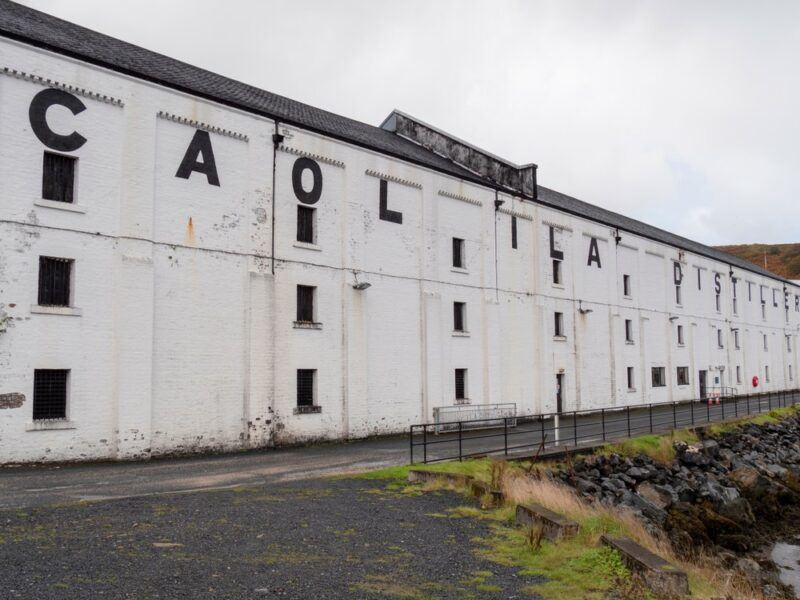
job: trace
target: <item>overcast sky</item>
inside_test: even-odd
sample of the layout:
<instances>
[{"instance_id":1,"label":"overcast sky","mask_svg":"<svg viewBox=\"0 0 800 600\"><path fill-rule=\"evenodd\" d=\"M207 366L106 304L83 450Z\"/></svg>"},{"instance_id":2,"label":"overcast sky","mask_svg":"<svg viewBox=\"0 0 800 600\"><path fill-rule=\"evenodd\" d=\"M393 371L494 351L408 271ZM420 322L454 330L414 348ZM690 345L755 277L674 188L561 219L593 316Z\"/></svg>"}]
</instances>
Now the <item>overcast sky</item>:
<instances>
[{"instance_id":1,"label":"overcast sky","mask_svg":"<svg viewBox=\"0 0 800 600\"><path fill-rule=\"evenodd\" d=\"M122 39L321 108L376 125L395 107L517 163L537 162L541 184L709 244L800 241L800 75L800 1L591 1L411 0L395 1L140 0L123 4L106 0L25 0L25 4Z\"/></svg>"}]
</instances>

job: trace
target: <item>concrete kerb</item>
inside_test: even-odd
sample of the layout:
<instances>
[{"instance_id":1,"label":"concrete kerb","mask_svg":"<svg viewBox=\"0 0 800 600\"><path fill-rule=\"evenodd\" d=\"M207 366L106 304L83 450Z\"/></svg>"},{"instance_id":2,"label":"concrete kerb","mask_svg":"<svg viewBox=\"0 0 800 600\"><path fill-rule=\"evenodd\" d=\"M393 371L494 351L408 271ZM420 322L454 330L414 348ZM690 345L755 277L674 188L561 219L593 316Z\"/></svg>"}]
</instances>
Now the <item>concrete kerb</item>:
<instances>
[{"instance_id":1,"label":"concrete kerb","mask_svg":"<svg viewBox=\"0 0 800 600\"><path fill-rule=\"evenodd\" d=\"M604 544L618 551L624 564L630 569L632 573L641 577L647 587L661 598L683 598L689 594L688 577L686 573L650 551L628 538L611 536L605 534L600 537Z\"/></svg>"},{"instance_id":2,"label":"concrete kerb","mask_svg":"<svg viewBox=\"0 0 800 600\"><path fill-rule=\"evenodd\" d=\"M516 520L517 524L527 527L538 526L542 526L544 538L554 542L575 536L579 532L579 527L578 523L535 503L528 502L516 505Z\"/></svg>"}]
</instances>

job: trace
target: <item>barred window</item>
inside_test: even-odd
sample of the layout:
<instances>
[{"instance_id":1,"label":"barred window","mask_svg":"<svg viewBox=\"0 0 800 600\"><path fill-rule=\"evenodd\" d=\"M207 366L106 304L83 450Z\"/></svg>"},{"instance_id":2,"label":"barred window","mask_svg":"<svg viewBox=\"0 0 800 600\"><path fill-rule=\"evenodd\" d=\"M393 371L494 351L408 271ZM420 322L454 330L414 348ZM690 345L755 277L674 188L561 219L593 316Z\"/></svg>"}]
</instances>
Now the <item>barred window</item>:
<instances>
[{"instance_id":1,"label":"barred window","mask_svg":"<svg viewBox=\"0 0 800 600\"><path fill-rule=\"evenodd\" d=\"M455 394L456 400L463 400L467 399L467 369L463 368L455 369Z\"/></svg>"},{"instance_id":2,"label":"barred window","mask_svg":"<svg viewBox=\"0 0 800 600\"><path fill-rule=\"evenodd\" d=\"M38 305L43 306L70 306L71 278L73 260L69 259L39 256L39 272Z\"/></svg>"},{"instance_id":3,"label":"barred window","mask_svg":"<svg viewBox=\"0 0 800 600\"><path fill-rule=\"evenodd\" d=\"M314 231L314 227L315 209L307 206L297 205L297 241L312 244L315 242Z\"/></svg>"},{"instance_id":4,"label":"barred window","mask_svg":"<svg viewBox=\"0 0 800 600\"><path fill-rule=\"evenodd\" d=\"M297 369L297 407L314 406L315 402L315 379L316 369Z\"/></svg>"},{"instance_id":5,"label":"barred window","mask_svg":"<svg viewBox=\"0 0 800 600\"><path fill-rule=\"evenodd\" d=\"M688 367L683 366L681 367L677 367L677 384L680 386L689 385L689 374Z\"/></svg>"},{"instance_id":6,"label":"barred window","mask_svg":"<svg viewBox=\"0 0 800 600\"><path fill-rule=\"evenodd\" d=\"M314 297L315 287L311 286L299 285L297 287L297 313L296 318L297 322L306 323L310 323L314 322Z\"/></svg>"},{"instance_id":7,"label":"barred window","mask_svg":"<svg viewBox=\"0 0 800 600\"><path fill-rule=\"evenodd\" d=\"M652 387L664 387L666 384L665 371L665 367L652 367Z\"/></svg>"},{"instance_id":8,"label":"barred window","mask_svg":"<svg viewBox=\"0 0 800 600\"><path fill-rule=\"evenodd\" d=\"M44 152L43 161L43 172L42 195L43 199L68 203L72 203L74 195L74 177L77 158L48 152Z\"/></svg>"},{"instance_id":9,"label":"barred window","mask_svg":"<svg viewBox=\"0 0 800 600\"><path fill-rule=\"evenodd\" d=\"M464 302L454 302L454 331L461 332L466 331L466 306Z\"/></svg>"},{"instance_id":10,"label":"barred window","mask_svg":"<svg viewBox=\"0 0 800 600\"><path fill-rule=\"evenodd\" d=\"M35 369L34 374L33 413L33 420L66 419L67 389L69 370L41 369Z\"/></svg>"}]
</instances>

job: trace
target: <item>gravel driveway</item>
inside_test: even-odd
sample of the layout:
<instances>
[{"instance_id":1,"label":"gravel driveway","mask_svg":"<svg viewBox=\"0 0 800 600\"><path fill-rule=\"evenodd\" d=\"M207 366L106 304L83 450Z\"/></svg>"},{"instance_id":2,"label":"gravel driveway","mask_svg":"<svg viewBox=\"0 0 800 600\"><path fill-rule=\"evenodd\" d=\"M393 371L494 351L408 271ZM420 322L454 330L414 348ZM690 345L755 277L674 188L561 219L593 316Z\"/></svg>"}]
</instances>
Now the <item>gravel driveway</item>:
<instances>
[{"instance_id":1,"label":"gravel driveway","mask_svg":"<svg viewBox=\"0 0 800 600\"><path fill-rule=\"evenodd\" d=\"M359 479L321 479L224 490L173 494L0 512L0 589L5 598L196 598L200 597L275 598L531 598L521 590L535 582L535 578L516 576L516 569L497 565L475 556L473 538L488 535L487 524L474 519L448 516L449 509L469 502L449 490L413 495L387 486L387 481Z\"/></svg>"}]
</instances>

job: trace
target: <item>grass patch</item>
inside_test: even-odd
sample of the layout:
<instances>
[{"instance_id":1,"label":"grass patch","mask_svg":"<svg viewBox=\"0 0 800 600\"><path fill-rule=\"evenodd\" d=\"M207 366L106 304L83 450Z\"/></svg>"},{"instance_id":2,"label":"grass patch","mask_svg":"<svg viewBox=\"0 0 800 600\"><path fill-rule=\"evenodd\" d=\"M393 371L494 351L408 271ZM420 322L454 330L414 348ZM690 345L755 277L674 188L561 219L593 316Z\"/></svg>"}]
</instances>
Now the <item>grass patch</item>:
<instances>
[{"instance_id":1,"label":"grass patch","mask_svg":"<svg viewBox=\"0 0 800 600\"><path fill-rule=\"evenodd\" d=\"M722 423L714 424L708 426L704 428L706 434L713 437L719 437L725 434L733 432L745 425L750 424L758 425L775 424L787 418L797 415L800 410L800 405L774 409L768 412L748 417L744 417Z\"/></svg>"},{"instance_id":2,"label":"grass patch","mask_svg":"<svg viewBox=\"0 0 800 600\"><path fill-rule=\"evenodd\" d=\"M407 481L409 471L413 469L447 473L456 473L471 476L484 481L489 481L490 459L468 459L461 462L456 461L427 464L408 465L384 468L354 475L342 476L349 478L365 479L370 480L383 479Z\"/></svg>"},{"instance_id":3,"label":"grass patch","mask_svg":"<svg viewBox=\"0 0 800 600\"><path fill-rule=\"evenodd\" d=\"M663 435L645 435L615 443L602 446L595 452L601 454L610 454L614 453L631 458L641 455L647 456L660 464L670 464L675 458L674 442L681 441L691 444L698 441L698 436L693 432L685 429L676 431Z\"/></svg>"}]
</instances>

